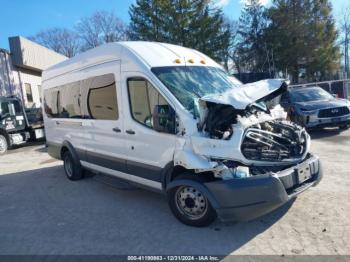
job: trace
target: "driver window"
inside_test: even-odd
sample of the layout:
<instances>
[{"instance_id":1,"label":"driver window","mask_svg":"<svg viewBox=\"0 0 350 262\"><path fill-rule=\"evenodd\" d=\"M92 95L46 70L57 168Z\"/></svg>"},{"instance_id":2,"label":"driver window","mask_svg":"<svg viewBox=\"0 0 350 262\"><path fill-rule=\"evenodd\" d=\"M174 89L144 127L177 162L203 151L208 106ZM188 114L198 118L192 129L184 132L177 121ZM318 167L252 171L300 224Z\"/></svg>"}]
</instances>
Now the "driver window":
<instances>
[{"instance_id":1,"label":"driver window","mask_svg":"<svg viewBox=\"0 0 350 262\"><path fill-rule=\"evenodd\" d=\"M153 127L152 115L156 105L160 105L169 106L167 102L159 93L154 87L153 85L146 80L141 78L132 78L128 80L128 88L130 104L130 108L133 119L142 124L150 128L154 128Z\"/></svg>"}]
</instances>

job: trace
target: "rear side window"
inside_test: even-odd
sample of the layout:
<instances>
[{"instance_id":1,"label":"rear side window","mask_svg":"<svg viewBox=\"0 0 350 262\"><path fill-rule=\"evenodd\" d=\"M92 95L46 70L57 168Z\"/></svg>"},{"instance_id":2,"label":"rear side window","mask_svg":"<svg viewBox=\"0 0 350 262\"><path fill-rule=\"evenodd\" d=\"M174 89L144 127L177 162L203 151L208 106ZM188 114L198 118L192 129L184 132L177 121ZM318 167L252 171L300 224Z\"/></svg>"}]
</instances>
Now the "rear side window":
<instances>
[{"instance_id":1,"label":"rear side window","mask_svg":"<svg viewBox=\"0 0 350 262\"><path fill-rule=\"evenodd\" d=\"M81 112L80 101L80 83L78 82L73 82L75 83L68 84L61 87L58 94L58 117L61 118L82 118Z\"/></svg>"},{"instance_id":2,"label":"rear side window","mask_svg":"<svg viewBox=\"0 0 350 262\"><path fill-rule=\"evenodd\" d=\"M118 120L118 112L117 97L115 79L113 74L105 74L107 75L102 75L60 86L44 91L44 108L46 115L50 118L66 118L106 120Z\"/></svg>"},{"instance_id":3,"label":"rear side window","mask_svg":"<svg viewBox=\"0 0 350 262\"><path fill-rule=\"evenodd\" d=\"M48 89L50 90L45 90L44 95L44 110L46 114L49 118L58 118L59 116L58 112L59 92L57 89Z\"/></svg>"},{"instance_id":4,"label":"rear side window","mask_svg":"<svg viewBox=\"0 0 350 262\"><path fill-rule=\"evenodd\" d=\"M82 101L84 101L84 110L86 113L86 118L94 119L99 120L117 120L119 117L115 79L113 74L108 74L106 75L99 76L85 80L83 82L81 90L82 94Z\"/></svg>"}]
</instances>

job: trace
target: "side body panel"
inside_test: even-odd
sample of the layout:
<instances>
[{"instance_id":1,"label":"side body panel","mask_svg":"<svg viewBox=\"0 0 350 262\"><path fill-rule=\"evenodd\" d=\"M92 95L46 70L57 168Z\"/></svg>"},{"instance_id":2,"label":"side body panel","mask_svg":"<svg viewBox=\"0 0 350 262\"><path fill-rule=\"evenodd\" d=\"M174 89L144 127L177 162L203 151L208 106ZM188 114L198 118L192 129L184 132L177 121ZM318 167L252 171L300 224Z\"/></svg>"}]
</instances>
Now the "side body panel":
<instances>
[{"instance_id":1,"label":"side body panel","mask_svg":"<svg viewBox=\"0 0 350 262\"><path fill-rule=\"evenodd\" d=\"M124 125L126 137L127 172L131 174L155 181L161 182L161 176L167 164L173 161L177 136L174 134L170 134L158 132L151 128L141 124L134 119L131 113L130 100L128 89L128 79L133 78L141 78L150 82L159 93L165 98L163 90L159 88L158 84L152 81L150 76L151 72L147 73L135 72L121 72L121 84L123 91L123 99ZM169 104L175 109L170 100L166 99Z\"/></svg>"},{"instance_id":2,"label":"side body panel","mask_svg":"<svg viewBox=\"0 0 350 262\"><path fill-rule=\"evenodd\" d=\"M122 96L122 90L120 84L120 61L114 61L82 70L86 77L82 83L81 96L82 101L90 101L92 96L96 96L94 103L90 106L98 109L104 112L113 109L113 112L116 108L117 115L103 116L106 119L84 119L83 126L85 134L85 139L84 143L88 162L92 164L124 172L126 171L125 138L123 123L123 114L122 107L123 103ZM113 88L115 93L112 97L93 95L93 91L103 92L104 88ZM83 115L90 115L89 110L90 102L82 103L87 106L83 110ZM117 103L115 101L115 94Z\"/></svg>"}]
</instances>

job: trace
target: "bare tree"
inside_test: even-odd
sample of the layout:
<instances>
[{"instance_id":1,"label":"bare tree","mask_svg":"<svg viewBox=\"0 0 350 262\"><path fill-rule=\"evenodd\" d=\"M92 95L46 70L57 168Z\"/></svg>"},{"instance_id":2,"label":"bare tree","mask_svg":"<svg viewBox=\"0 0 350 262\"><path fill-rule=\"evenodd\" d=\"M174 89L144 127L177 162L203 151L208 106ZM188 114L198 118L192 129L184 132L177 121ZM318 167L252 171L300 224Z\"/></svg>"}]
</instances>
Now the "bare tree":
<instances>
[{"instance_id":1,"label":"bare tree","mask_svg":"<svg viewBox=\"0 0 350 262\"><path fill-rule=\"evenodd\" d=\"M229 72L236 72L240 73L240 64L239 57L237 53L237 39L238 29L239 25L237 20L232 20L226 17L225 20L225 24L228 28L230 33L230 43L228 51L227 49L228 58L226 67Z\"/></svg>"},{"instance_id":2,"label":"bare tree","mask_svg":"<svg viewBox=\"0 0 350 262\"><path fill-rule=\"evenodd\" d=\"M125 23L120 19L112 12L102 11L98 11L89 17L82 18L76 27L76 29L83 43L83 50L91 49L100 45L104 43L127 40L127 27Z\"/></svg>"},{"instance_id":3,"label":"bare tree","mask_svg":"<svg viewBox=\"0 0 350 262\"><path fill-rule=\"evenodd\" d=\"M68 57L72 57L79 53L80 49L80 42L77 33L71 30L63 28L53 28L44 30L32 37L30 39L54 51L62 54Z\"/></svg>"},{"instance_id":4,"label":"bare tree","mask_svg":"<svg viewBox=\"0 0 350 262\"><path fill-rule=\"evenodd\" d=\"M340 43L343 47L344 51L344 58L345 72L349 74L349 51L350 31L350 6L348 7L343 9L339 23L340 25L340 34L341 32L340 39Z\"/></svg>"}]
</instances>

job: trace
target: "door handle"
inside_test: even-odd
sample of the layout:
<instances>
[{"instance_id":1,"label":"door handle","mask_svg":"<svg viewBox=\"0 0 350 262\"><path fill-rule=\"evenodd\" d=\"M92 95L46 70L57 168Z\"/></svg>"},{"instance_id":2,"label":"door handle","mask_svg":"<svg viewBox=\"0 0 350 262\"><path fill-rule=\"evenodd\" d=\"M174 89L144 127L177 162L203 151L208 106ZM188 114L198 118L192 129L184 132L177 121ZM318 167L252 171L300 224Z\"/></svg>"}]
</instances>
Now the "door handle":
<instances>
[{"instance_id":1,"label":"door handle","mask_svg":"<svg viewBox=\"0 0 350 262\"><path fill-rule=\"evenodd\" d=\"M127 132L125 133L132 135L136 134L134 133L136 132L130 129L125 131Z\"/></svg>"},{"instance_id":2,"label":"door handle","mask_svg":"<svg viewBox=\"0 0 350 262\"><path fill-rule=\"evenodd\" d=\"M118 133L122 132L120 131L122 130L117 127L116 127L112 129L114 132Z\"/></svg>"}]
</instances>

